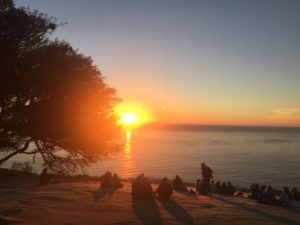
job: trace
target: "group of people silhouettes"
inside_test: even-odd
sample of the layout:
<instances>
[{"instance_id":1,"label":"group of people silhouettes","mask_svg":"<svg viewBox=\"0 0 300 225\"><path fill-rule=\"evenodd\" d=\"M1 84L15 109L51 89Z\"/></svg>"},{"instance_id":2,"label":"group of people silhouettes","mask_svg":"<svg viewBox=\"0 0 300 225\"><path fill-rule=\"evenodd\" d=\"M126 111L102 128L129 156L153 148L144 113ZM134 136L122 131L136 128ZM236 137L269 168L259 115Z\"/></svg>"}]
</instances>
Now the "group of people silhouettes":
<instances>
[{"instance_id":1,"label":"group of people silhouettes","mask_svg":"<svg viewBox=\"0 0 300 225\"><path fill-rule=\"evenodd\" d=\"M236 187L231 184L231 182L222 182L218 181L216 182L213 180L210 182L208 191L206 192L204 192L202 188L202 184L201 179L197 179L196 184L196 191L200 194L208 195L215 194L232 195L236 192Z\"/></svg>"},{"instance_id":2,"label":"group of people silhouettes","mask_svg":"<svg viewBox=\"0 0 300 225\"><path fill-rule=\"evenodd\" d=\"M122 184L120 179L116 173L115 172L112 176L112 173L108 171L100 177L101 184L101 188L117 188L115 189L123 187L123 184Z\"/></svg>"},{"instance_id":3,"label":"group of people silhouettes","mask_svg":"<svg viewBox=\"0 0 300 225\"><path fill-rule=\"evenodd\" d=\"M291 192L288 187L285 186L282 191L274 190L271 186L263 185L259 186L259 184L252 184L250 187L250 194L248 197L255 200L259 203L267 204L272 205L280 205L284 207L292 207L293 205L293 201L299 201L300 199L300 195L297 189L297 187L292 188Z\"/></svg>"},{"instance_id":4,"label":"group of people silhouettes","mask_svg":"<svg viewBox=\"0 0 300 225\"><path fill-rule=\"evenodd\" d=\"M133 181L132 186L132 195L133 199L137 200L146 199L152 199L155 197L157 197L161 199L168 199L173 194L173 190L184 190L185 186L183 182L179 176L175 176L177 177L171 183L165 176L159 184L155 192L153 192L152 187L148 178L144 176L143 172Z\"/></svg>"},{"instance_id":5,"label":"group of people silhouettes","mask_svg":"<svg viewBox=\"0 0 300 225\"><path fill-rule=\"evenodd\" d=\"M169 199L173 193L173 189L180 192L187 192L191 194L199 194L206 195L217 194L232 195L236 192L236 188L230 182L210 181L213 177L213 172L211 168L203 163L201 165L202 179L197 179L195 187L196 191L195 191L190 187L189 189L180 176L176 175L174 179L171 181L164 177L158 185L157 190L153 191L150 180L142 172L132 183L132 198L136 200L141 200L152 199L156 197L160 199ZM292 188L291 191L288 187L284 187L282 191L275 190L270 186L255 184L250 185L250 193L248 197L255 200L259 203L274 205L280 205L286 207L290 207L293 205L293 201L300 201L300 194L297 189L297 187ZM115 189L123 187L121 180L115 172L112 176L112 173L108 171L100 177L101 185L101 189ZM50 177L47 168L44 168L39 177L39 183L42 185L48 184Z\"/></svg>"},{"instance_id":6,"label":"group of people silhouettes","mask_svg":"<svg viewBox=\"0 0 300 225\"><path fill-rule=\"evenodd\" d=\"M176 175L173 181L169 181L168 178L164 177L159 184L155 192L153 192L152 187L148 178L142 173L133 181L132 186L132 195L133 199L150 199L156 197L163 199L168 199L172 195L174 190L181 192L188 192L191 194L197 194L192 188L188 189L186 185L183 181L180 176ZM204 194L211 193L210 184L210 180L213 176L212 175L213 171L203 163L201 165L203 181L201 185L201 191L198 193Z\"/></svg>"},{"instance_id":7,"label":"group of people silhouettes","mask_svg":"<svg viewBox=\"0 0 300 225\"><path fill-rule=\"evenodd\" d=\"M228 183L217 181L218 182L210 181L213 177L213 172L211 168L203 163L201 165L202 177L202 181L201 179L197 179L196 184L196 191L200 194L204 195L219 194L232 195L236 192L236 188L230 183L232 182L226 182Z\"/></svg>"}]
</instances>

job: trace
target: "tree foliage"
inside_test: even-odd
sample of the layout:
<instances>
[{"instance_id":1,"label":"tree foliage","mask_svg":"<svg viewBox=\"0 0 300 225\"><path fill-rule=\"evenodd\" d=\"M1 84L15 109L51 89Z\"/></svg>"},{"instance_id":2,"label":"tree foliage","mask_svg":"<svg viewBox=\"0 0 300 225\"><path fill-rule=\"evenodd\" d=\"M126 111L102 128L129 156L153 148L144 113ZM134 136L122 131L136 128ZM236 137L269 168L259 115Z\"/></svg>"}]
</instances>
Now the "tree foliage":
<instances>
[{"instance_id":1,"label":"tree foliage","mask_svg":"<svg viewBox=\"0 0 300 225\"><path fill-rule=\"evenodd\" d=\"M112 108L117 101L115 90L105 83L103 77L90 58L78 53L67 42L49 39L49 35L56 29L58 25L55 19L41 13L23 8L16 8L11 0L0 0L0 152L0 164L18 154L31 154L34 158L36 154L40 154L46 166L53 170L58 172L74 170L91 162L99 156L106 154L116 138L118 130Z\"/></svg>"}]
</instances>

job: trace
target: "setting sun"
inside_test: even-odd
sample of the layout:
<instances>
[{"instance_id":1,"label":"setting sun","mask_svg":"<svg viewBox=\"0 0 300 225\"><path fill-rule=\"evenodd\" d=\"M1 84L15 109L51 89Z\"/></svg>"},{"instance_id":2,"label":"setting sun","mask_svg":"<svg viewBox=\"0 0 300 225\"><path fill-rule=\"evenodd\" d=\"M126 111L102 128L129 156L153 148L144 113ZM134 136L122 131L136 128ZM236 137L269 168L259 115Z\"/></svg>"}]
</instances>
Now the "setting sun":
<instances>
[{"instance_id":1,"label":"setting sun","mask_svg":"<svg viewBox=\"0 0 300 225\"><path fill-rule=\"evenodd\" d=\"M153 116L152 118L149 108L144 105L140 103L136 102L122 102L122 103L116 106L115 111L119 117L118 124L121 125L133 126L137 126L148 123L153 121Z\"/></svg>"},{"instance_id":2,"label":"setting sun","mask_svg":"<svg viewBox=\"0 0 300 225\"><path fill-rule=\"evenodd\" d=\"M134 124L138 122L138 118L137 115L130 113L126 113L122 115L122 123L125 124Z\"/></svg>"}]
</instances>

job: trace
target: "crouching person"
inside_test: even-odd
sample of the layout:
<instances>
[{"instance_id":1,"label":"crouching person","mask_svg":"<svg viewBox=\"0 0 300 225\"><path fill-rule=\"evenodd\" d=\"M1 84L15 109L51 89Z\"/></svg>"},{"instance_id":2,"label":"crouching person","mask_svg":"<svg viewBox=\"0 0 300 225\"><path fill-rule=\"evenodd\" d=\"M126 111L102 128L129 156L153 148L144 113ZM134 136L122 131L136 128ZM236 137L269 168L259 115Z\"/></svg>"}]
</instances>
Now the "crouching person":
<instances>
[{"instance_id":1,"label":"crouching person","mask_svg":"<svg viewBox=\"0 0 300 225\"><path fill-rule=\"evenodd\" d=\"M159 185L156 191L158 198L163 199L169 199L173 192L173 188L171 183L169 182L167 178L163 178L161 183Z\"/></svg>"},{"instance_id":2,"label":"crouching person","mask_svg":"<svg viewBox=\"0 0 300 225\"><path fill-rule=\"evenodd\" d=\"M132 196L133 200L153 200L153 193L152 188L150 182L148 178L144 176L143 172L142 174L138 176L134 182L132 184Z\"/></svg>"}]
</instances>

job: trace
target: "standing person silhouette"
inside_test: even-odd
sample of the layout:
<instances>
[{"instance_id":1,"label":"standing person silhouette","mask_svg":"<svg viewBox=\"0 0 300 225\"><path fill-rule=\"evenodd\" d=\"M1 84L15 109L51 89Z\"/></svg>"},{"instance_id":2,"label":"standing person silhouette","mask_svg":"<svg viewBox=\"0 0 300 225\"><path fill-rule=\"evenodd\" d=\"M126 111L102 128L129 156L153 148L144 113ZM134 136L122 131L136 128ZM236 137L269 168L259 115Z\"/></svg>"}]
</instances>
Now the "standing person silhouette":
<instances>
[{"instance_id":1,"label":"standing person silhouette","mask_svg":"<svg viewBox=\"0 0 300 225\"><path fill-rule=\"evenodd\" d=\"M207 195L205 194L209 194L211 193L210 188L210 179L213 178L213 172L211 168L205 165L205 163L201 163L202 178L201 193Z\"/></svg>"},{"instance_id":2,"label":"standing person silhouette","mask_svg":"<svg viewBox=\"0 0 300 225\"><path fill-rule=\"evenodd\" d=\"M39 176L39 181L40 185L44 185L49 183L50 176L49 175L47 172L49 170L46 168L45 167Z\"/></svg>"}]
</instances>

